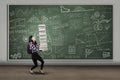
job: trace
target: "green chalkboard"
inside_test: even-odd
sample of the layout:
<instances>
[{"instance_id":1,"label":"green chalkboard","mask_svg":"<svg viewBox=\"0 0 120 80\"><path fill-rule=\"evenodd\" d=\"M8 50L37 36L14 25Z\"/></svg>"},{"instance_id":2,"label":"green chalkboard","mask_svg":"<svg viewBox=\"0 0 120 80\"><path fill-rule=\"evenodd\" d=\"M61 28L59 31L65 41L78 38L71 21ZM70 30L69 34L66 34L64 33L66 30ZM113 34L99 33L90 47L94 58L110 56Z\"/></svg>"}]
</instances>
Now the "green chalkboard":
<instances>
[{"instance_id":1,"label":"green chalkboard","mask_svg":"<svg viewBox=\"0 0 120 80\"><path fill-rule=\"evenodd\" d=\"M10 60L19 59L17 60L24 59L30 59L31 57L26 51L26 46L28 42L28 36L33 35L37 37L37 41L39 44L39 36L38 25L41 24L45 24L46 26L47 42L48 46L48 50L46 51L41 52L40 55L45 59L112 59L113 57L113 34L113 6L111 5L9 5L8 8L8 19L9 26L8 30L9 40L8 38L9 46L8 55Z\"/></svg>"}]
</instances>

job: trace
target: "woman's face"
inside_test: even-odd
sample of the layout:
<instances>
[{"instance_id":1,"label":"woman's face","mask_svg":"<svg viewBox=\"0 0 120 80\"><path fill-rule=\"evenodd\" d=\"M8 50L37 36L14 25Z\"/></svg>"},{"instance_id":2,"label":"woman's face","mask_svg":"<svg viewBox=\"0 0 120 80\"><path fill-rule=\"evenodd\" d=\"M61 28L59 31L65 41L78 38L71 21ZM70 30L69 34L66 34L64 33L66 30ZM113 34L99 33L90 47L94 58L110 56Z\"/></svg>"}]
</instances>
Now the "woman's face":
<instances>
[{"instance_id":1,"label":"woman's face","mask_svg":"<svg viewBox=\"0 0 120 80\"><path fill-rule=\"evenodd\" d=\"M33 39L31 40L36 41L36 38L34 37L31 38Z\"/></svg>"}]
</instances>

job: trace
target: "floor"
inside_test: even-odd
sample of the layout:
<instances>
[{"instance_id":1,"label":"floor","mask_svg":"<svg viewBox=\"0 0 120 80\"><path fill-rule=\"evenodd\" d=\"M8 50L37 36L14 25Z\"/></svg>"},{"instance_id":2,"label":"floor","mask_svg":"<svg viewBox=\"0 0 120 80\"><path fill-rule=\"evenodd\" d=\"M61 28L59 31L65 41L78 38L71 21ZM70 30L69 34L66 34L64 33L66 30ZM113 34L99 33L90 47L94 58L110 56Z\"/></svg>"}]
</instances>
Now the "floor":
<instances>
[{"instance_id":1,"label":"floor","mask_svg":"<svg viewBox=\"0 0 120 80\"><path fill-rule=\"evenodd\" d=\"M97 67L91 66L45 66L44 69L45 74L39 74L38 72L39 68L37 68L33 71L35 71L35 74L30 74L29 72L29 68L30 70L31 66L0 66L0 80L120 80L120 66L95 66Z\"/></svg>"}]
</instances>

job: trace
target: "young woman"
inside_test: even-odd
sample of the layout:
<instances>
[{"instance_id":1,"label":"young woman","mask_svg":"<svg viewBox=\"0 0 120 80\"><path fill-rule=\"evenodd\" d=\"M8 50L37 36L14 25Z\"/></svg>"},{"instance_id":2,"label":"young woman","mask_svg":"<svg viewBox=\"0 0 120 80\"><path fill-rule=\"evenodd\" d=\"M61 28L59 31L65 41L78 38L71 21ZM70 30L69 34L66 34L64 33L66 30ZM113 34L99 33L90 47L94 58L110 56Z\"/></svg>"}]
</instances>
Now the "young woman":
<instances>
[{"instance_id":1,"label":"young woman","mask_svg":"<svg viewBox=\"0 0 120 80\"><path fill-rule=\"evenodd\" d=\"M31 35L29 38L29 46L28 47L31 53L33 64L34 62L34 66L31 68L30 73L34 73L33 70L34 69L38 66L37 60L39 60L41 62L41 66L40 71L41 73L45 73L43 71L44 62L41 56L39 56L38 52L39 54L39 46L36 41L35 37Z\"/></svg>"}]
</instances>

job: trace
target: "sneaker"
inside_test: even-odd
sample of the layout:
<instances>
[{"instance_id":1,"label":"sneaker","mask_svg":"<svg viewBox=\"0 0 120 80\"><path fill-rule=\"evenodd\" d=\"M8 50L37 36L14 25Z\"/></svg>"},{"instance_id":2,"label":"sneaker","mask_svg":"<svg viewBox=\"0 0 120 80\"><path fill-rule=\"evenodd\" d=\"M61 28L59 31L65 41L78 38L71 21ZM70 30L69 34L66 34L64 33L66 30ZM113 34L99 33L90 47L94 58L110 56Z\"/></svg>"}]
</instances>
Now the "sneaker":
<instances>
[{"instance_id":1,"label":"sneaker","mask_svg":"<svg viewBox=\"0 0 120 80\"><path fill-rule=\"evenodd\" d=\"M44 71L42 70L40 70L40 73L44 74Z\"/></svg>"},{"instance_id":2,"label":"sneaker","mask_svg":"<svg viewBox=\"0 0 120 80\"><path fill-rule=\"evenodd\" d=\"M32 75L34 73L31 69L30 72Z\"/></svg>"}]
</instances>

